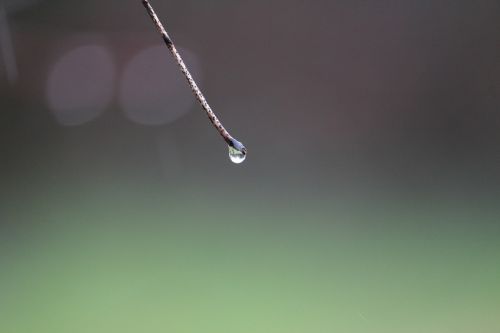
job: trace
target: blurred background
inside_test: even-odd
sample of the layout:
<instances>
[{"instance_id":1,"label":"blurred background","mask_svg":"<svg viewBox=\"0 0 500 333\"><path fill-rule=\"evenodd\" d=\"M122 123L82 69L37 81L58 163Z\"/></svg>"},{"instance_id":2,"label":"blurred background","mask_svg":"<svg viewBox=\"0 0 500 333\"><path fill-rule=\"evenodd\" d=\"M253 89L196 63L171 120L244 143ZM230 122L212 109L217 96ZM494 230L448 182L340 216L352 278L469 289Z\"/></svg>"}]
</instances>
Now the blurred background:
<instances>
[{"instance_id":1,"label":"blurred background","mask_svg":"<svg viewBox=\"0 0 500 333\"><path fill-rule=\"evenodd\" d=\"M337 332L500 332L500 4L497 0L309 1L300 0L208 1L151 1L210 103L228 130L248 147L248 159L239 166L229 162L227 148L197 103L139 0L1 0L0 5L0 309L0 332L194 332L267 333Z\"/></svg>"}]
</instances>

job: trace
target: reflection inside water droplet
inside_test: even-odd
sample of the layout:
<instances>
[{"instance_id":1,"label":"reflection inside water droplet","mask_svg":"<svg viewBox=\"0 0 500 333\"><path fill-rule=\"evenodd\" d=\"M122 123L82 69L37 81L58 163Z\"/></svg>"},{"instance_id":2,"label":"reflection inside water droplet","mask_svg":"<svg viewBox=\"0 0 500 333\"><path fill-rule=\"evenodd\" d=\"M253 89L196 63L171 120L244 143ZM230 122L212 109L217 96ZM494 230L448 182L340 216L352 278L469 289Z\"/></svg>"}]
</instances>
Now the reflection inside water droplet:
<instances>
[{"instance_id":1,"label":"reflection inside water droplet","mask_svg":"<svg viewBox=\"0 0 500 333\"><path fill-rule=\"evenodd\" d=\"M232 162L236 164L240 164L241 163L245 160L246 156L246 152L243 150L239 150L231 146L228 146L229 152L229 157Z\"/></svg>"}]
</instances>

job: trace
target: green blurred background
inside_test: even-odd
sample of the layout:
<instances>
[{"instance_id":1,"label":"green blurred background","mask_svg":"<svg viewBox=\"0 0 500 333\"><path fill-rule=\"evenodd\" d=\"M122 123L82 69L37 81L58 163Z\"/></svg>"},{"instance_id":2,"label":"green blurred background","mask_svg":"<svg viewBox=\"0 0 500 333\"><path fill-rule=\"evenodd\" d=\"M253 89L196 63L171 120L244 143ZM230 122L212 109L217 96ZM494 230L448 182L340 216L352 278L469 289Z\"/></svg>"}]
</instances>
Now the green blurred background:
<instances>
[{"instance_id":1,"label":"green blurred background","mask_svg":"<svg viewBox=\"0 0 500 333\"><path fill-rule=\"evenodd\" d=\"M500 332L500 4L497 0L465 1L347 1L259 0L251 1L151 1L212 106L230 132L246 144L250 154L241 166L230 163L225 145L202 112L139 1L2 0L0 10L0 332L82 332L280 333L309 332L433 332L437 333Z\"/></svg>"}]
</instances>

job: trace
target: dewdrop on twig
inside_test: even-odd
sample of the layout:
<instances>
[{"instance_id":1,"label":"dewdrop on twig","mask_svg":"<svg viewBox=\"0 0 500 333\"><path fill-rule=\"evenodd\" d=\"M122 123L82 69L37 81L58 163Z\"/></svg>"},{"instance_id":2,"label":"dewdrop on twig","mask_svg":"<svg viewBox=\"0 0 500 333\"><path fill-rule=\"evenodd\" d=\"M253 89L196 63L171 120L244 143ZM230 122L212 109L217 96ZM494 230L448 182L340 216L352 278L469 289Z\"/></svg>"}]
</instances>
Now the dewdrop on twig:
<instances>
[{"instance_id":1,"label":"dewdrop on twig","mask_svg":"<svg viewBox=\"0 0 500 333\"><path fill-rule=\"evenodd\" d=\"M162 37L167 47L171 52L182 72L186 78L196 98L206 113L214 127L215 127L228 145L230 160L234 163L238 164L243 162L245 160L247 151L243 144L237 140L233 138L220 122L215 114L210 107L197 85L171 39L166 31L148 0L141 0L148 13Z\"/></svg>"}]
</instances>

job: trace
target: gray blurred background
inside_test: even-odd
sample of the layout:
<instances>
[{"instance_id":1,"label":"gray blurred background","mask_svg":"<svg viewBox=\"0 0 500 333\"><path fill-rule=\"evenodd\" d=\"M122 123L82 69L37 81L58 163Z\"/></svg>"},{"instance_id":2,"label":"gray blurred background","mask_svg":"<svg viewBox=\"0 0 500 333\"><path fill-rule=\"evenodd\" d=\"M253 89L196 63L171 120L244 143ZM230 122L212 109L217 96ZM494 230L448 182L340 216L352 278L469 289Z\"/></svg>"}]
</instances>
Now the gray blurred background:
<instances>
[{"instance_id":1,"label":"gray blurred background","mask_svg":"<svg viewBox=\"0 0 500 333\"><path fill-rule=\"evenodd\" d=\"M155 331L202 332L500 332L500 6L499 1L312 1L296 0L248 1L151 1L210 104L228 130L248 147L249 154L243 165L231 164L226 147L197 103L139 0L39 1L0 1L0 275L0 332L151 332Z\"/></svg>"}]
</instances>

